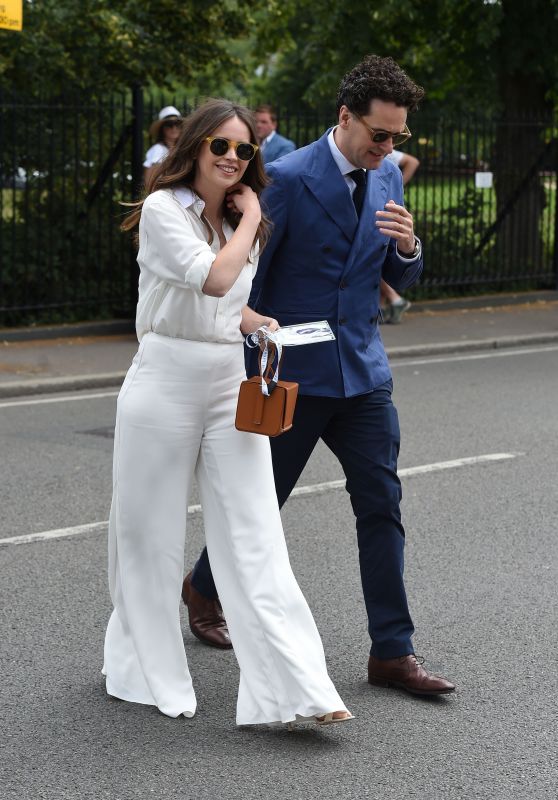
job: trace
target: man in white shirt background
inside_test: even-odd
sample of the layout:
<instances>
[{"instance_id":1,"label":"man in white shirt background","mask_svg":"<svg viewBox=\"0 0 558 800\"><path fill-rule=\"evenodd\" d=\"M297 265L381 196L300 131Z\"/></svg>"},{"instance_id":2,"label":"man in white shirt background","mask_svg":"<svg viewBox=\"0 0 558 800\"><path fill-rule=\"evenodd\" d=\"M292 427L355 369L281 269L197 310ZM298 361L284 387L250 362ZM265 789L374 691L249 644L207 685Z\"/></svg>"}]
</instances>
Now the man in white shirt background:
<instances>
[{"instance_id":1,"label":"man in white shirt background","mask_svg":"<svg viewBox=\"0 0 558 800\"><path fill-rule=\"evenodd\" d=\"M411 306L410 301L400 295L382 279L380 286L381 299L385 321L391 324L399 324L403 315ZM385 158L398 166L402 173L403 185L406 186L420 165L419 158L395 149L390 153Z\"/></svg>"}]
</instances>

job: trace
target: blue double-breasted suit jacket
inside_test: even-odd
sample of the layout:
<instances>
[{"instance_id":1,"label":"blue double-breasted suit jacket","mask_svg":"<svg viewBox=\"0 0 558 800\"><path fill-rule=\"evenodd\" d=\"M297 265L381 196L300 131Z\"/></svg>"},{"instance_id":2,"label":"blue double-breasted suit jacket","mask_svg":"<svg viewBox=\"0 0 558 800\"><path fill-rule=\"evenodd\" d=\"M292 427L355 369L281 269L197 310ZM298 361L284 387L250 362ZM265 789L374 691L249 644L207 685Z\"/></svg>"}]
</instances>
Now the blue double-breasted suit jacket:
<instances>
[{"instance_id":1,"label":"blue double-breasted suit jacket","mask_svg":"<svg viewBox=\"0 0 558 800\"><path fill-rule=\"evenodd\" d=\"M388 199L403 204L401 170L386 160L379 169L368 171L366 195L360 218L356 214L348 186L332 156L326 133L319 140L284 157L266 168L272 183L264 192L261 203L274 224L270 241L261 255L248 305L262 314L274 317L283 325L327 319L336 336L336 340L286 349L281 378L298 382L300 394L342 398L366 393L390 379L391 374L378 325L380 279L384 278L395 290L403 290L417 280L423 268L422 256L414 262L398 256L394 240L377 231L375 211L382 210ZM258 371L253 361L248 366L250 375Z\"/></svg>"}]
</instances>

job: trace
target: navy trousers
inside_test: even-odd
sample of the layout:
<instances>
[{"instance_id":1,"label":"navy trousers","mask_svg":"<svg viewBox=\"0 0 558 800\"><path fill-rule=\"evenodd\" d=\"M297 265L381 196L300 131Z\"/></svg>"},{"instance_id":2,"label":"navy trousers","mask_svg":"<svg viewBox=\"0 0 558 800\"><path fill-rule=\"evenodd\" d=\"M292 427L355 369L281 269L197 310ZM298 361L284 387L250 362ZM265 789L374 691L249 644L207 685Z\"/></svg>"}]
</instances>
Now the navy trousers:
<instances>
[{"instance_id":1,"label":"navy trousers","mask_svg":"<svg viewBox=\"0 0 558 800\"><path fill-rule=\"evenodd\" d=\"M400 438L398 416L391 399L392 385L390 381L371 392L351 398L335 398L298 396L292 430L271 440L271 446L276 490L280 507L287 500L319 439L323 440L339 460L346 478L346 485L355 515L362 585L368 618L368 628L372 641L371 654L379 658L388 659L413 653L411 639L414 629L408 608L403 576L405 534L400 515L401 485L396 472ZM193 571L192 583L199 592L210 599L217 596L205 548Z\"/></svg>"}]
</instances>

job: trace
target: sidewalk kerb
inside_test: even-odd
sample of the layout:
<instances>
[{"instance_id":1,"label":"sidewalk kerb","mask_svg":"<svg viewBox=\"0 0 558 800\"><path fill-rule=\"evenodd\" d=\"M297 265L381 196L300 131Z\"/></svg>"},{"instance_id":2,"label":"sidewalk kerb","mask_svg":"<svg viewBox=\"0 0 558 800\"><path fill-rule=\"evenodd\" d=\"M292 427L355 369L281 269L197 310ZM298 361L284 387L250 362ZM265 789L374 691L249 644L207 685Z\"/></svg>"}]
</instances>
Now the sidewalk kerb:
<instances>
[{"instance_id":1,"label":"sidewalk kerb","mask_svg":"<svg viewBox=\"0 0 558 800\"><path fill-rule=\"evenodd\" d=\"M111 321L88 322L63 325L39 326L33 326L25 328L15 328L11 329L5 328L0 329L0 341L7 342L23 342L42 341L63 338L85 338L97 336L112 336L134 334L135 330L135 324L133 320L109 320Z\"/></svg>"},{"instance_id":2,"label":"sidewalk kerb","mask_svg":"<svg viewBox=\"0 0 558 800\"><path fill-rule=\"evenodd\" d=\"M67 376L63 376L54 378L34 379L26 381L8 382L0 385L0 398L15 397L31 395L114 387L120 387L124 380L127 371L122 372Z\"/></svg>"},{"instance_id":3,"label":"sidewalk kerb","mask_svg":"<svg viewBox=\"0 0 558 800\"><path fill-rule=\"evenodd\" d=\"M412 307L407 313L409 315L450 311L492 309L513 305L535 305L539 303L558 303L558 291L549 289L520 292L507 292L494 294L444 298L435 300L411 299ZM135 322L133 318L115 319L46 325L31 326L20 328L0 328L0 341L11 342L22 342L63 338L73 338L95 336L111 336L135 333Z\"/></svg>"},{"instance_id":4,"label":"sidewalk kerb","mask_svg":"<svg viewBox=\"0 0 558 800\"><path fill-rule=\"evenodd\" d=\"M386 348L387 353L390 360L423 356L449 354L457 354L463 352L474 352L498 349L510 348L529 345L546 344L558 342L558 331L557 333L535 334L528 334L516 336L498 337L489 339L477 340L458 341Z\"/></svg>"},{"instance_id":5,"label":"sidewalk kerb","mask_svg":"<svg viewBox=\"0 0 558 800\"><path fill-rule=\"evenodd\" d=\"M531 345L558 343L558 333L528 334L479 340L457 341L386 348L389 359L394 360L413 357L478 352ZM126 371L120 372L67 376L0 383L0 398L17 397L31 395L116 387L120 387L126 375Z\"/></svg>"}]
</instances>

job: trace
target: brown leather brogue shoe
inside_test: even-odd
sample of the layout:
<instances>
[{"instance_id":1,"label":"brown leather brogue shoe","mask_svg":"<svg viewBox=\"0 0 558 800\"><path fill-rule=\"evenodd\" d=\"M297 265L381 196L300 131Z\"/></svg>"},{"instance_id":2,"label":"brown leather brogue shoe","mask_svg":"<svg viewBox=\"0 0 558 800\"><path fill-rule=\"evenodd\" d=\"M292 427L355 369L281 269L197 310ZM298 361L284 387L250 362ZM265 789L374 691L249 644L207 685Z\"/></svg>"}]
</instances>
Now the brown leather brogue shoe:
<instances>
[{"instance_id":1,"label":"brown leather brogue shoe","mask_svg":"<svg viewBox=\"0 0 558 800\"><path fill-rule=\"evenodd\" d=\"M368 682L373 685L403 689L413 694L422 695L434 695L447 694L455 691L455 685L442 677L428 672L423 666L423 659L411 654L397 658L382 660L370 655L368 666Z\"/></svg>"},{"instance_id":2,"label":"brown leather brogue shoe","mask_svg":"<svg viewBox=\"0 0 558 800\"><path fill-rule=\"evenodd\" d=\"M232 645L224 616L218 599L212 600L207 599L191 585L191 572L185 576L182 589L182 598L188 610L190 628L194 636L205 644L222 649L231 649Z\"/></svg>"}]
</instances>

